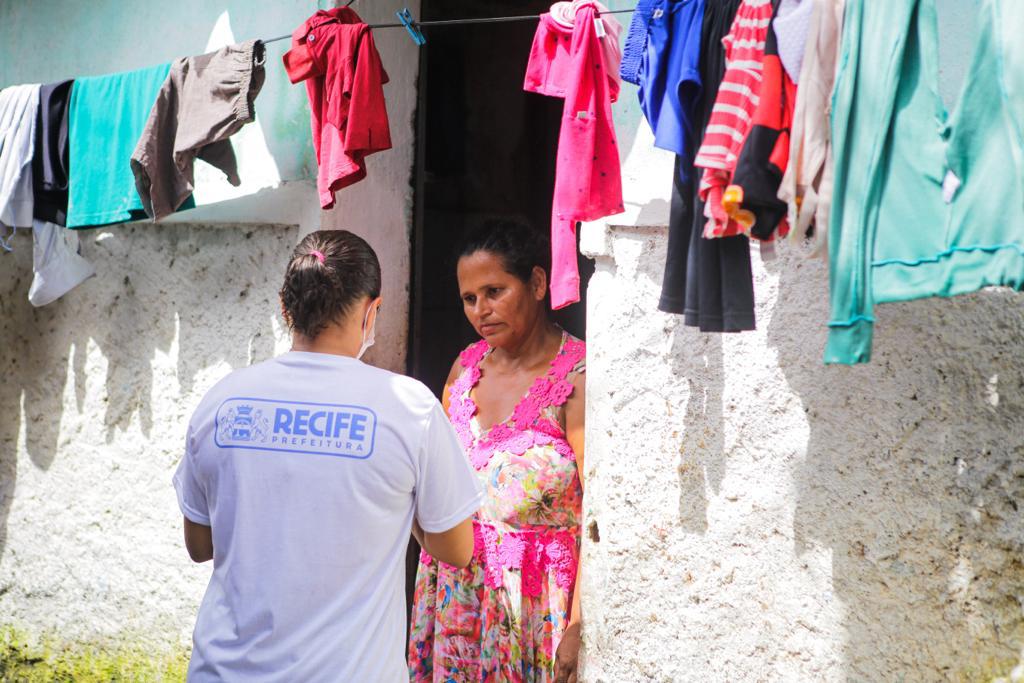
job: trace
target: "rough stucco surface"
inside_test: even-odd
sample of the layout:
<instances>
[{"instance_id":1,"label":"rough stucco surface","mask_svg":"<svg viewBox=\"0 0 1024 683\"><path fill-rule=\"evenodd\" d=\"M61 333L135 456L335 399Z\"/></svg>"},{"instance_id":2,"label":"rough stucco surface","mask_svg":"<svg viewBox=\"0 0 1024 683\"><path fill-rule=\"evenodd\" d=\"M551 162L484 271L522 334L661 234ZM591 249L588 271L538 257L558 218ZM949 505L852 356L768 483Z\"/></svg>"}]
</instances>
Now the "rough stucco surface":
<instances>
[{"instance_id":1,"label":"rough stucco surface","mask_svg":"<svg viewBox=\"0 0 1024 683\"><path fill-rule=\"evenodd\" d=\"M789 250L775 261L755 261L758 331L739 335L704 335L655 309L664 261L665 228L633 226L589 236L598 267L589 289L588 349L587 520L598 532L584 541L585 682L640 681L978 680L1011 669L1024 642L1024 518L1017 508L1024 496L1024 312L1021 295L1000 291L878 307L874 362L862 367L825 367L821 361L827 315L825 265Z\"/></svg>"},{"instance_id":2,"label":"rough stucco surface","mask_svg":"<svg viewBox=\"0 0 1024 683\"><path fill-rule=\"evenodd\" d=\"M67 641L116 641L170 648L188 643L211 565L192 565L183 548L181 520L170 479L180 457L187 421L205 391L230 371L286 351L291 340L280 318L277 294L289 254L303 235L317 228L345 227L365 237L379 253L384 273L384 303L368 362L395 370L405 370L415 86L418 64L416 48L403 31L386 31L376 41L392 82L385 86L394 148L369 158L367 179L339 193L337 208L321 214L308 176L309 114L303 87L288 85L279 64L287 42L267 46L272 79L258 100L265 137L284 181L280 185L180 214L160 225L138 224L81 232L83 255L95 265L98 275L50 306L33 310L26 299L31 277L31 232L19 231L14 252L0 258L0 481L0 626L15 626L36 637L50 632ZM49 25L45 14L31 14L0 0L0 15L12 40L0 47L0 83L39 80L137 67L187 51L201 51L214 20L236 4L169 9L148 3L129 24L110 19L130 36L149 35L135 24L154 25L153 14L175 29L148 42L120 41L117 53L58 54L41 68L39 60L6 58L28 43L80 47L81 21ZM316 9L316 3L289 1L263 12L248 5L232 14L237 39L285 34ZM418 2L368 2L360 11L367 22L387 20L404 5L418 11ZM241 169L266 176L269 169ZM109 2L95 12L114 12Z\"/></svg>"},{"instance_id":3,"label":"rough stucco surface","mask_svg":"<svg viewBox=\"0 0 1024 683\"><path fill-rule=\"evenodd\" d=\"M154 643L187 642L210 568L189 562L181 540L181 519L169 479L181 455L186 422L204 392L232 369L262 360L287 349L288 337L276 312L283 257L295 242L297 228L280 226L178 227L125 226L85 234L82 253L96 265L98 276L52 305L33 310L25 296L30 276L31 235L20 232L0 278L0 366L5 374L0 390L0 611L4 625L15 625L31 633L57 632L62 638L148 640Z\"/></svg>"}]
</instances>

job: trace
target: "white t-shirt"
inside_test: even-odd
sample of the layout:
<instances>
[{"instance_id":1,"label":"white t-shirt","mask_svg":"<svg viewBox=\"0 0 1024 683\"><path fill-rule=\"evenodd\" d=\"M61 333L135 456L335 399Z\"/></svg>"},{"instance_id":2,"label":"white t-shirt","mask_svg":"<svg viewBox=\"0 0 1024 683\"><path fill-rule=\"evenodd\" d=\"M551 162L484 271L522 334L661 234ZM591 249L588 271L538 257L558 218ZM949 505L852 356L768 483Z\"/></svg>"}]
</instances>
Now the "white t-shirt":
<instances>
[{"instance_id":1,"label":"white t-shirt","mask_svg":"<svg viewBox=\"0 0 1024 683\"><path fill-rule=\"evenodd\" d=\"M472 515L481 503L483 493L441 406L424 384L365 364L351 357L293 351L230 375L205 395L190 423L186 452L173 479L183 514L193 522L213 527L214 571L197 617L189 681L408 681L405 659L405 621L404 562L414 516L428 533L446 531Z\"/></svg>"},{"instance_id":2,"label":"white t-shirt","mask_svg":"<svg viewBox=\"0 0 1024 683\"><path fill-rule=\"evenodd\" d=\"M34 149L35 124L39 103L39 84L13 86L0 90L0 226L13 227L31 227L33 218L32 161Z\"/></svg>"}]
</instances>

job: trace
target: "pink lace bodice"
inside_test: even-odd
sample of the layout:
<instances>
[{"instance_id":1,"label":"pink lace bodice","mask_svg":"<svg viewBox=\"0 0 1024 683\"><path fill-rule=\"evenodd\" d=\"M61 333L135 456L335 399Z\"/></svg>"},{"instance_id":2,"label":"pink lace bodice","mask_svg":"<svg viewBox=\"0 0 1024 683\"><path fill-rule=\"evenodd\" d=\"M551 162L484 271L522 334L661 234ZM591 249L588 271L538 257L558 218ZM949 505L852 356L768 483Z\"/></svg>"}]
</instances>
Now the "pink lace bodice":
<instances>
[{"instance_id":1,"label":"pink lace bodice","mask_svg":"<svg viewBox=\"0 0 1024 683\"><path fill-rule=\"evenodd\" d=\"M475 559L484 566L487 585L492 588L502 587L507 570L520 572L523 594L537 596L541 592L543 576L551 574L561 589L572 590L576 572L582 497L574 453L559 421L559 411L574 391L572 376L585 371L585 343L563 332L562 344L547 373L536 379L508 418L483 431L476 418L477 408L471 393L482 375L480 365L491 350L484 340L470 346L459 356L463 371L450 388L449 417L486 492L484 504L474 519Z\"/></svg>"}]
</instances>

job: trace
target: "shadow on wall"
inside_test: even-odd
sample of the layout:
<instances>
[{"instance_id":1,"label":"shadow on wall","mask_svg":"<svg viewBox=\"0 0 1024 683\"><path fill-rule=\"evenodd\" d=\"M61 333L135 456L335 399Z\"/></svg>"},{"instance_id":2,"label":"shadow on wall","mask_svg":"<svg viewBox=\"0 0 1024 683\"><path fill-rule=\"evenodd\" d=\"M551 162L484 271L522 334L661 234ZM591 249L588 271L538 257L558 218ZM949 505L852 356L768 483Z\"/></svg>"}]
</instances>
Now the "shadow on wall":
<instances>
[{"instance_id":1,"label":"shadow on wall","mask_svg":"<svg viewBox=\"0 0 1024 683\"><path fill-rule=\"evenodd\" d=\"M16 488L18 447L21 443L33 466L47 470L58 456L89 453L112 443L136 421L145 441L175 437L175 444L159 443L159 450L178 451L186 423L202 392L222 374L216 366L242 367L275 354L274 318L279 310L277 293L287 260L297 240L297 227L247 226L140 225L81 232L84 256L96 266L97 276L46 308L34 309L25 298L31 279L31 239L29 231L19 231L14 254L4 255L6 275L0 289L0 362L5 376L0 387L0 558L7 538L6 522ZM196 377L210 368L216 376ZM97 482L82 482L83 489Z\"/></svg>"},{"instance_id":2,"label":"shadow on wall","mask_svg":"<svg viewBox=\"0 0 1024 683\"><path fill-rule=\"evenodd\" d=\"M827 292L805 286L810 281L825 282L824 264L813 260L781 259L766 265L780 276L780 294L767 333L789 387L800 398L810 430L805 459L794 466L796 554L815 546L831 549L833 589L844 613L846 673L851 680L978 680L1009 672L1024 640L1024 517L1018 507L1024 498L1024 309L1019 295L998 289L950 299L936 299L878 306L873 363L858 367L825 367L821 360L825 331L808 338L806 319L822 320L828 315ZM807 268L821 271L808 278Z\"/></svg>"},{"instance_id":3,"label":"shadow on wall","mask_svg":"<svg viewBox=\"0 0 1024 683\"><path fill-rule=\"evenodd\" d=\"M725 475L724 415L723 410L724 375L722 334L701 334L696 328L684 328L680 325L673 339L671 356L673 376L686 379L688 394L685 412L680 427L682 431L679 449L678 481L679 487L679 524L683 531L702 534L707 531L708 489L717 496ZM682 428L689 425L703 425L702 430Z\"/></svg>"},{"instance_id":4,"label":"shadow on wall","mask_svg":"<svg viewBox=\"0 0 1024 683\"><path fill-rule=\"evenodd\" d=\"M663 199L654 199L647 202L641 207L636 220L636 225L663 225L667 221L670 214L670 206L669 202Z\"/></svg>"},{"instance_id":5,"label":"shadow on wall","mask_svg":"<svg viewBox=\"0 0 1024 683\"><path fill-rule=\"evenodd\" d=\"M603 339L623 341L602 347L595 376L611 379L593 392L588 388L588 403L611 410L606 417L620 428L647 435L662 435L661 440L643 444L648 451L672 457L670 462L659 459L651 470L633 468L612 478L619 485L628 480L628 486L647 487L651 480L632 480L634 476L672 477L678 484L678 500L668 487L663 490L671 496L660 502L678 509L678 523L685 532L704 534L708 528L708 492L719 493L726 470L724 415L723 335L700 333L697 328L683 326L681 316L622 314L646 308L660 297L667 242L651 238L665 229L657 225L614 230L605 239L612 241L614 253L596 258L597 293L598 305L590 304L593 319L588 319ZM654 356L654 367L668 360L670 376L681 380L676 382L638 376L650 372ZM604 502L614 508L620 503L617 492ZM660 199L645 205L656 212ZM603 410L588 410L588 415L603 416Z\"/></svg>"}]
</instances>

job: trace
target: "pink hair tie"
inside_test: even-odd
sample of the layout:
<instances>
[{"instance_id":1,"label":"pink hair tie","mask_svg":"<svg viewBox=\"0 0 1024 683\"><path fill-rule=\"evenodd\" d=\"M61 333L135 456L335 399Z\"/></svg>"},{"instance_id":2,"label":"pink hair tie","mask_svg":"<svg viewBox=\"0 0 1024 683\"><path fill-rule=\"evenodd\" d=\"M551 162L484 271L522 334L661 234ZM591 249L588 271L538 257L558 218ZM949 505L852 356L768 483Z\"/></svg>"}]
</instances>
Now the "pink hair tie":
<instances>
[{"instance_id":1,"label":"pink hair tie","mask_svg":"<svg viewBox=\"0 0 1024 683\"><path fill-rule=\"evenodd\" d=\"M322 266L325 262L325 256L321 251L317 250L312 250L310 253L315 256Z\"/></svg>"}]
</instances>

